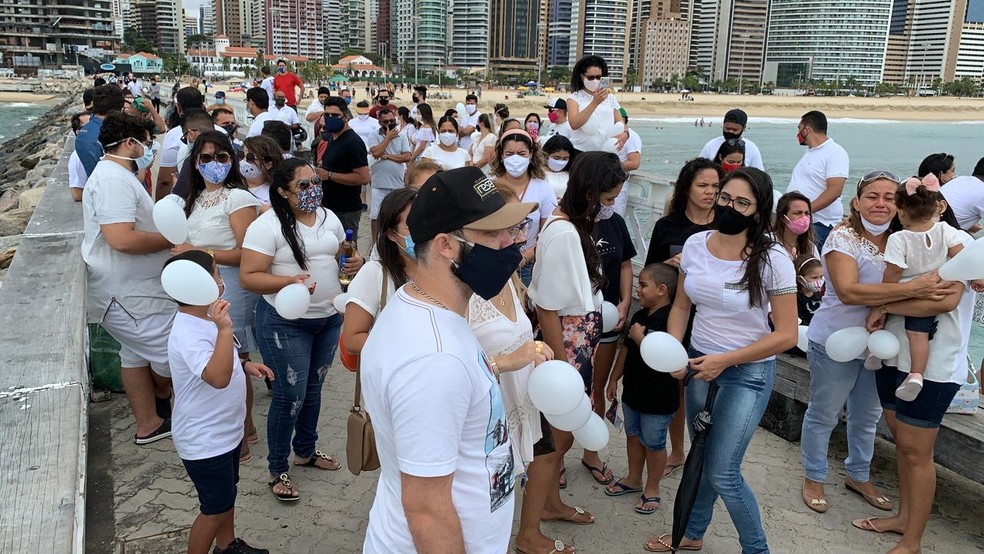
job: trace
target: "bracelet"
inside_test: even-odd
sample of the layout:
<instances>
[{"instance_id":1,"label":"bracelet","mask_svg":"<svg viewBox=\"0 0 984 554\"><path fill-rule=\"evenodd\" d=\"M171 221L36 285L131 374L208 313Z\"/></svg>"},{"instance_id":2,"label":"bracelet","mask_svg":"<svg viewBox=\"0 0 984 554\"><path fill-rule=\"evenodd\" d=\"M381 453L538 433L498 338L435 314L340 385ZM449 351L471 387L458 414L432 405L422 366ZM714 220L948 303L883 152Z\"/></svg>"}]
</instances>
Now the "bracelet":
<instances>
[{"instance_id":1,"label":"bracelet","mask_svg":"<svg viewBox=\"0 0 984 554\"><path fill-rule=\"evenodd\" d=\"M886 305L882 305L877 308L877 309L879 313L884 314L888 314L888 311Z\"/></svg>"},{"instance_id":2,"label":"bracelet","mask_svg":"<svg viewBox=\"0 0 984 554\"><path fill-rule=\"evenodd\" d=\"M488 359L492 369L494 375L497 382L499 382L501 373L497 365L495 358L490 356Z\"/></svg>"},{"instance_id":3,"label":"bracelet","mask_svg":"<svg viewBox=\"0 0 984 554\"><path fill-rule=\"evenodd\" d=\"M209 249L206 250L207 254L214 259L215 259L214 249L209 248Z\"/></svg>"}]
</instances>

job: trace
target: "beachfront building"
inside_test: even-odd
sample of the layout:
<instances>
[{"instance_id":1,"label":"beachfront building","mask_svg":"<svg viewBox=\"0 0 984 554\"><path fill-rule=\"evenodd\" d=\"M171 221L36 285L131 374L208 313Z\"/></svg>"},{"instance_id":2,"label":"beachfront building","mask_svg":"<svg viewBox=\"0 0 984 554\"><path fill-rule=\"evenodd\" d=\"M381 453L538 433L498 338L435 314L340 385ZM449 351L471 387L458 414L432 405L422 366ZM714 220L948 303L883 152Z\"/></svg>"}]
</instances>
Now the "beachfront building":
<instances>
[{"instance_id":1,"label":"beachfront building","mask_svg":"<svg viewBox=\"0 0 984 554\"><path fill-rule=\"evenodd\" d=\"M607 63L612 82L620 83L624 81L626 70L626 49L628 38L630 0L575 0L575 6L578 11L577 21L572 21L572 30L576 29L576 36L572 37L571 46L576 52L573 62L585 55L590 54L601 56Z\"/></svg>"},{"instance_id":2,"label":"beachfront building","mask_svg":"<svg viewBox=\"0 0 984 554\"><path fill-rule=\"evenodd\" d=\"M762 79L766 33L769 16L769 0L693 0L689 3L681 2L681 15L691 21L689 66L699 69L704 75L705 84L731 78L744 82L759 83Z\"/></svg>"},{"instance_id":3,"label":"beachfront building","mask_svg":"<svg viewBox=\"0 0 984 554\"><path fill-rule=\"evenodd\" d=\"M491 0L492 7L489 0L455 0L451 3L453 11L449 19L451 48L450 49L449 64L465 67L485 67L489 59L489 43L490 9L495 9L501 14L500 6L506 9L514 8L519 4L528 4L539 5L539 0L522 0L518 2Z\"/></svg>"},{"instance_id":4,"label":"beachfront building","mask_svg":"<svg viewBox=\"0 0 984 554\"><path fill-rule=\"evenodd\" d=\"M188 12L183 12L183 31L185 39L193 35L198 34L198 29L200 25L197 16L189 14Z\"/></svg>"},{"instance_id":5,"label":"beachfront building","mask_svg":"<svg viewBox=\"0 0 984 554\"><path fill-rule=\"evenodd\" d=\"M351 79L369 79L384 78L389 79L392 77L392 73L386 69L375 65L372 60L364 56L356 55L352 55L341 58L338 63L331 66L336 74L342 74Z\"/></svg>"},{"instance_id":6,"label":"beachfront building","mask_svg":"<svg viewBox=\"0 0 984 554\"><path fill-rule=\"evenodd\" d=\"M206 0L206 2L212 3L214 15L214 33L224 35L229 41L231 46L243 46L243 32L244 20L246 15L245 3L241 0Z\"/></svg>"},{"instance_id":7,"label":"beachfront building","mask_svg":"<svg viewBox=\"0 0 984 554\"><path fill-rule=\"evenodd\" d=\"M324 31L325 40L324 47L325 57L332 59L337 59L341 54L343 47L341 40L341 29L342 25L339 15L341 12L341 0L322 0L323 9Z\"/></svg>"},{"instance_id":8,"label":"beachfront building","mask_svg":"<svg viewBox=\"0 0 984 554\"><path fill-rule=\"evenodd\" d=\"M199 17L200 25L199 34L211 35L215 35L214 14L213 5L211 1L203 1L199 9Z\"/></svg>"},{"instance_id":9,"label":"beachfront building","mask_svg":"<svg viewBox=\"0 0 984 554\"><path fill-rule=\"evenodd\" d=\"M116 37L110 2L54 2L47 0L0 0L0 66L11 68L18 74L36 74L39 68L59 68L63 65L75 65L80 56L102 59L104 55L113 53L113 44Z\"/></svg>"},{"instance_id":10,"label":"beachfront building","mask_svg":"<svg viewBox=\"0 0 984 554\"><path fill-rule=\"evenodd\" d=\"M963 24L968 5L968 0L915 0L911 15L911 28L905 75L906 81L911 84L919 91L928 92L932 90L934 81L939 78L944 82L954 81Z\"/></svg>"},{"instance_id":11,"label":"beachfront building","mask_svg":"<svg viewBox=\"0 0 984 554\"><path fill-rule=\"evenodd\" d=\"M418 73L422 77L447 64L449 0L393 0L391 7L392 21L390 38L394 57L397 63L403 65L410 77Z\"/></svg>"},{"instance_id":12,"label":"beachfront building","mask_svg":"<svg viewBox=\"0 0 984 554\"><path fill-rule=\"evenodd\" d=\"M137 29L141 36L154 44L158 53L180 53L185 51L183 24L183 13L182 0L132 0L127 18L127 26Z\"/></svg>"},{"instance_id":13,"label":"beachfront building","mask_svg":"<svg viewBox=\"0 0 984 554\"><path fill-rule=\"evenodd\" d=\"M544 0L547 10L547 31L545 63L548 68L556 66L571 67L575 60L571 60L571 37L577 33L572 33L571 20L572 22L572 12L573 0Z\"/></svg>"},{"instance_id":14,"label":"beachfront building","mask_svg":"<svg viewBox=\"0 0 984 554\"><path fill-rule=\"evenodd\" d=\"M323 5L321 0L265 0L265 13L267 20L265 36L264 52L277 56L291 56L318 59L323 58L324 30Z\"/></svg>"},{"instance_id":15,"label":"beachfront building","mask_svg":"<svg viewBox=\"0 0 984 554\"><path fill-rule=\"evenodd\" d=\"M980 85L984 82L984 0L969 0L963 23L955 71L955 79L969 77Z\"/></svg>"},{"instance_id":16,"label":"beachfront building","mask_svg":"<svg viewBox=\"0 0 984 554\"><path fill-rule=\"evenodd\" d=\"M679 10L679 3L657 0L652 4L659 9L645 22L642 35L643 55L640 74L641 78L640 84L645 91L658 79L668 82L675 77L682 78L686 73L688 67L690 47L690 23L680 12L666 9L671 5Z\"/></svg>"},{"instance_id":17,"label":"beachfront building","mask_svg":"<svg viewBox=\"0 0 984 554\"><path fill-rule=\"evenodd\" d=\"M763 82L773 82L778 89L801 89L809 79L843 83L852 79L860 86L870 87L882 81L893 0L872 0L862 3L852 0L772 0L769 24Z\"/></svg>"},{"instance_id":18,"label":"beachfront building","mask_svg":"<svg viewBox=\"0 0 984 554\"><path fill-rule=\"evenodd\" d=\"M391 31L392 33L391 25L393 0L372 0L375 5L373 22L375 51L385 60L391 59Z\"/></svg>"},{"instance_id":19,"label":"beachfront building","mask_svg":"<svg viewBox=\"0 0 984 554\"><path fill-rule=\"evenodd\" d=\"M905 81L905 74L908 52L912 18L912 11L914 7L915 0L893 0L890 20L882 82L895 85L903 85Z\"/></svg>"},{"instance_id":20,"label":"beachfront building","mask_svg":"<svg viewBox=\"0 0 984 554\"><path fill-rule=\"evenodd\" d=\"M153 75L160 75L163 70L163 59L153 54L145 52L138 52L136 53L122 53L116 56L112 63L117 64L129 64L131 72L137 76L146 77Z\"/></svg>"},{"instance_id":21,"label":"beachfront building","mask_svg":"<svg viewBox=\"0 0 984 554\"><path fill-rule=\"evenodd\" d=\"M545 30L545 26L538 25L541 15L540 0L491 0L491 14L489 28L489 67L491 76L517 77L522 73L536 73L542 44L538 35L539 30Z\"/></svg>"},{"instance_id":22,"label":"beachfront building","mask_svg":"<svg viewBox=\"0 0 984 554\"><path fill-rule=\"evenodd\" d=\"M337 16L340 23L339 37L342 50L355 50L365 52L373 50L372 36L376 33L372 30L373 21L371 17L369 0L339 0L339 11ZM332 13L327 15L332 18Z\"/></svg>"}]
</instances>

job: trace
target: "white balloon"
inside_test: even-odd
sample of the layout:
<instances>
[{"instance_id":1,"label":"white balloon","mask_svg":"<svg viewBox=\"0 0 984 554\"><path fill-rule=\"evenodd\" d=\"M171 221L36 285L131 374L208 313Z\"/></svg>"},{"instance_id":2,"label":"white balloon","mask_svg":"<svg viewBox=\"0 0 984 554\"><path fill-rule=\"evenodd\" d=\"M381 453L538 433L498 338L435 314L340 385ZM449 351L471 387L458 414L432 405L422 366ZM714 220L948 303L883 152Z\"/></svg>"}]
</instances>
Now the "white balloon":
<instances>
[{"instance_id":1,"label":"white balloon","mask_svg":"<svg viewBox=\"0 0 984 554\"><path fill-rule=\"evenodd\" d=\"M298 319L306 313L310 305L311 295L307 287L301 283L294 283L282 288L275 297L275 307L279 315L285 319L291 320Z\"/></svg>"},{"instance_id":2,"label":"white balloon","mask_svg":"<svg viewBox=\"0 0 984 554\"><path fill-rule=\"evenodd\" d=\"M613 304L607 301L603 301L601 306L602 322L602 332L607 333L613 330L618 323L619 315L618 308Z\"/></svg>"},{"instance_id":3,"label":"white balloon","mask_svg":"<svg viewBox=\"0 0 984 554\"><path fill-rule=\"evenodd\" d=\"M608 130L606 137L615 137L625 131L624 123L620 122L612 123L612 126Z\"/></svg>"},{"instance_id":4,"label":"white balloon","mask_svg":"<svg viewBox=\"0 0 984 554\"><path fill-rule=\"evenodd\" d=\"M804 352L808 352L809 348L809 340L807 336L808 326L800 325L798 328L798 335L797 348Z\"/></svg>"},{"instance_id":5,"label":"white balloon","mask_svg":"<svg viewBox=\"0 0 984 554\"><path fill-rule=\"evenodd\" d=\"M825 346L827 356L831 359L838 362L848 362L862 356L867 347L869 334L864 327L848 327L833 332L827 339Z\"/></svg>"},{"instance_id":6,"label":"white balloon","mask_svg":"<svg viewBox=\"0 0 984 554\"><path fill-rule=\"evenodd\" d=\"M900 351L901 346L899 340L892 332L883 329L874 332L869 336L867 345L871 354L882 360L894 358Z\"/></svg>"},{"instance_id":7,"label":"white balloon","mask_svg":"<svg viewBox=\"0 0 984 554\"><path fill-rule=\"evenodd\" d=\"M618 153L617 140L614 138L609 138L604 140L600 149L601 151L616 154Z\"/></svg>"},{"instance_id":8,"label":"white balloon","mask_svg":"<svg viewBox=\"0 0 984 554\"><path fill-rule=\"evenodd\" d=\"M984 278L984 239L977 239L969 246L964 248L961 252L941 266L939 270L939 275L942 279L958 281L971 280Z\"/></svg>"},{"instance_id":9,"label":"white balloon","mask_svg":"<svg viewBox=\"0 0 984 554\"><path fill-rule=\"evenodd\" d=\"M458 115L459 120L463 118L468 116L465 105L464 104L460 102L456 104L456 108L455 108Z\"/></svg>"},{"instance_id":10,"label":"white balloon","mask_svg":"<svg viewBox=\"0 0 984 554\"><path fill-rule=\"evenodd\" d=\"M534 406L546 415L565 415L576 409L584 396L584 382L576 369L565 361L557 360L552 360L543 363L533 369L529 377L527 386L530 399Z\"/></svg>"},{"instance_id":11,"label":"white balloon","mask_svg":"<svg viewBox=\"0 0 984 554\"><path fill-rule=\"evenodd\" d=\"M351 296L349 293L342 293L333 298L333 305L337 312L341 314L345 314L347 303Z\"/></svg>"},{"instance_id":12,"label":"white balloon","mask_svg":"<svg viewBox=\"0 0 984 554\"><path fill-rule=\"evenodd\" d=\"M609 431L604 421L596 414L592 413L586 424L580 428L573 431L574 438L584 449L594 451L600 451L606 447L610 439Z\"/></svg>"},{"instance_id":13,"label":"white balloon","mask_svg":"<svg viewBox=\"0 0 984 554\"><path fill-rule=\"evenodd\" d=\"M640 353L645 363L655 371L667 373L678 371L687 367L689 359L687 352L680 342L671 335L664 332L653 332L645 336L640 346Z\"/></svg>"},{"instance_id":14,"label":"white balloon","mask_svg":"<svg viewBox=\"0 0 984 554\"><path fill-rule=\"evenodd\" d=\"M576 409L568 414L558 415L544 415L551 425L556 428L563 431L573 431L580 428L585 425L593 413L590 400L586 394L582 394L582 400Z\"/></svg>"},{"instance_id":15,"label":"white balloon","mask_svg":"<svg viewBox=\"0 0 984 554\"><path fill-rule=\"evenodd\" d=\"M175 245L184 243L187 238L187 219L184 212L184 200L173 194L163 198L155 204L153 211L153 221L159 232L170 242Z\"/></svg>"},{"instance_id":16,"label":"white balloon","mask_svg":"<svg viewBox=\"0 0 984 554\"><path fill-rule=\"evenodd\" d=\"M161 276L161 281L164 291L175 300L184 304L196 306L207 306L219 298L218 286L213 276L200 265L190 260L177 260L167 265L163 270Z\"/></svg>"}]
</instances>

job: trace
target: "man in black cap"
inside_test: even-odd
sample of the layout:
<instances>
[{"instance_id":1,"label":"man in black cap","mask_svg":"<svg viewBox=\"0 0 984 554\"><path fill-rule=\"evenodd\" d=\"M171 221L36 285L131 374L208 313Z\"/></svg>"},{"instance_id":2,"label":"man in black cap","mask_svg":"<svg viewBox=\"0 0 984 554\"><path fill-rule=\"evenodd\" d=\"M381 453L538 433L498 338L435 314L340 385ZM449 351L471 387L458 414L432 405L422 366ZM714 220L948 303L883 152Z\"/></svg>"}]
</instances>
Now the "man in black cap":
<instances>
[{"instance_id":1,"label":"man in black cap","mask_svg":"<svg viewBox=\"0 0 984 554\"><path fill-rule=\"evenodd\" d=\"M514 466L498 380L498 364L486 355L469 327L467 317L469 300L473 293L490 300L504 288L518 266L522 255L514 241L525 217L538 206L534 203L506 203L490 179L478 168L468 167L437 173L423 184L406 219L417 262L416 277L391 296L362 351L361 377L366 409L371 414L381 468L380 481L371 511L363 552L505 552L509 542L514 510Z\"/></svg>"},{"instance_id":2,"label":"man in black cap","mask_svg":"<svg viewBox=\"0 0 984 554\"><path fill-rule=\"evenodd\" d=\"M747 115L742 109L732 109L725 114L723 125L723 135L712 139L706 143L698 156L714 160L719 149L726 140L735 139L740 139L744 141L745 151L744 166L753 167L764 170L761 154L757 146L750 140L742 137L744 131L747 124Z\"/></svg>"},{"instance_id":3,"label":"man in black cap","mask_svg":"<svg viewBox=\"0 0 984 554\"><path fill-rule=\"evenodd\" d=\"M567 119L567 104L564 99L556 98L551 100L544 106L548 111L548 118L551 124L546 133L541 133L538 140L541 146L550 138L556 135L560 135L568 138L572 135L572 130Z\"/></svg>"},{"instance_id":4,"label":"man in black cap","mask_svg":"<svg viewBox=\"0 0 984 554\"><path fill-rule=\"evenodd\" d=\"M214 102L206 107L206 111L211 112L218 108L226 106L226 91L216 91L214 95Z\"/></svg>"}]
</instances>

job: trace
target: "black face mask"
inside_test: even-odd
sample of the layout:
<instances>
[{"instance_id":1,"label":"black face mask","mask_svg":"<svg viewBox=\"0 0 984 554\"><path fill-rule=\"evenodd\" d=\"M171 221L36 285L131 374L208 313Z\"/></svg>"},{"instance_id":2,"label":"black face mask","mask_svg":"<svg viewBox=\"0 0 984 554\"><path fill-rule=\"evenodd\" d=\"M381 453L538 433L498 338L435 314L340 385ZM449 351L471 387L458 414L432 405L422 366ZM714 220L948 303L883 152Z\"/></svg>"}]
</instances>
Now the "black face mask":
<instances>
[{"instance_id":1,"label":"black face mask","mask_svg":"<svg viewBox=\"0 0 984 554\"><path fill-rule=\"evenodd\" d=\"M731 206L723 206L715 204L715 215L714 223L717 230L726 235L736 235L748 229L755 224L755 215L745 215L740 213Z\"/></svg>"},{"instance_id":2,"label":"black face mask","mask_svg":"<svg viewBox=\"0 0 984 554\"><path fill-rule=\"evenodd\" d=\"M387 98L380 98L379 101L379 105L384 106L388 105L389 103L389 99Z\"/></svg>"},{"instance_id":3,"label":"black face mask","mask_svg":"<svg viewBox=\"0 0 984 554\"><path fill-rule=\"evenodd\" d=\"M479 244L473 244L469 252L464 253L460 265L453 262L452 271L458 278L471 288L473 292L486 300L490 300L500 293L518 267L523 256L518 245L514 244L499 250L492 249Z\"/></svg>"},{"instance_id":4,"label":"black face mask","mask_svg":"<svg viewBox=\"0 0 984 554\"><path fill-rule=\"evenodd\" d=\"M237 129L237 124L229 124L221 126L230 137L234 137L234 135Z\"/></svg>"},{"instance_id":5,"label":"black face mask","mask_svg":"<svg viewBox=\"0 0 984 554\"><path fill-rule=\"evenodd\" d=\"M725 140L739 139L741 137L741 133L732 133L727 131L723 131L723 136Z\"/></svg>"}]
</instances>

